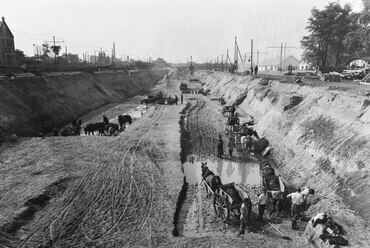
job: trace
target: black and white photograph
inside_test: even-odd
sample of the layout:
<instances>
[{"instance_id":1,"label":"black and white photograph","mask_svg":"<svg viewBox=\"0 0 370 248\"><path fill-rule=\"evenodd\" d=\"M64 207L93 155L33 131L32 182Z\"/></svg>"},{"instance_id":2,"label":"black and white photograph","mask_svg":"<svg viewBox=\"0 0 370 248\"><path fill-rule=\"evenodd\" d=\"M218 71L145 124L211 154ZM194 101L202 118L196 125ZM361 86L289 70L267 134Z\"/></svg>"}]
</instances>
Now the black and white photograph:
<instances>
[{"instance_id":1,"label":"black and white photograph","mask_svg":"<svg viewBox=\"0 0 370 248\"><path fill-rule=\"evenodd\" d=\"M370 248L370 0L47 0L3 0L0 7L0 248L139 248L143 247L194 248L336 248L341 247Z\"/></svg>"}]
</instances>

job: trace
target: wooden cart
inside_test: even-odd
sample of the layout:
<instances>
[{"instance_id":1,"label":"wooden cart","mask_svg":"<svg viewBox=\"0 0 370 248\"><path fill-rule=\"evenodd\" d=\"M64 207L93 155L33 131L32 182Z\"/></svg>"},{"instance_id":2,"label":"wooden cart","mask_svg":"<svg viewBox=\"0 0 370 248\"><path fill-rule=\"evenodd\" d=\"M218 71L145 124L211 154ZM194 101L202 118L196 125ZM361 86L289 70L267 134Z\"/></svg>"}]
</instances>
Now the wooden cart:
<instances>
[{"instance_id":1,"label":"wooden cart","mask_svg":"<svg viewBox=\"0 0 370 248\"><path fill-rule=\"evenodd\" d=\"M228 183L230 184L220 185L218 193L214 194L214 199L213 204L216 215L221 218L223 222L226 222L232 214L239 216L241 211L239 211L245 197L249 197L248 194L242 185L237 184L233 183Z\"/></svg>"}]
</instances>

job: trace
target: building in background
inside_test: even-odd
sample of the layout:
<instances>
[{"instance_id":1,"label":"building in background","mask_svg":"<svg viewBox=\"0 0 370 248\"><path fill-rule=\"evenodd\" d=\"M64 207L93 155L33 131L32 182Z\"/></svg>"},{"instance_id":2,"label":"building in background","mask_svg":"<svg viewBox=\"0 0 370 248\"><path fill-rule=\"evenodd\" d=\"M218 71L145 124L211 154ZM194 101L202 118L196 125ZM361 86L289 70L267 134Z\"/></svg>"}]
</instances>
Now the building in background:
<instances>
[{"instance_id":1,"label":"building in background","mask_svg":"<svg viewBox=\"0 0 370 248\"><path fill-rule=\"evenodd\" d=\"M15 66L16 64L16 58L14 42L14 37L8 26L5 21L6 20L3 16L0 22L0 66Z\"/></svg>"},{"instance_id":2,"label":"building in background","mask_svg":"<svg viewBox=\"0 0 370 248\"><path fill-rule=\"evenodd\" d=\"M259 70L264 71L275 71L279 70L280 66L280 58L278 57L274 58L271 58L263 60L258 67L259 67ZM300 63L300 61L293 56L288 56L287 58L282 61L281 66L283 71L287 71L288 70L288 66L291 65L293 70L295 70L299 69Z\"/></svg>"},{"instance_id":3,"label":"building in background","mask_svg":"<svg viewBox=\"0 0 370 248\"><path fill-rule=\"evenodd\" d=\"M154 62L155 66L160 67L164 67L168 66L167 62L162 58L157 58Z\"/></svg>"}]
</instances>

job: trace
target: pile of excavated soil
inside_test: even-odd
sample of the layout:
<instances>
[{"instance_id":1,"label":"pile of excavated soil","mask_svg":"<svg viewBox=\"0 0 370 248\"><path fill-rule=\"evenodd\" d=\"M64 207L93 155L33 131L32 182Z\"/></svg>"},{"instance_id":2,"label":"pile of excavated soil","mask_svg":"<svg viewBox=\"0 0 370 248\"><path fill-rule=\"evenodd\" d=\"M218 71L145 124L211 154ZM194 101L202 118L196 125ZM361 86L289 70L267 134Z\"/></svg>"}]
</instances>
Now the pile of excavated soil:
<instances>
[{"instance_id":1,"label":"pile of excavated soil","mask_svg":"<svg viewBox=\"0 0 370 248\"><path fill-rule=\"evenodd\" d=\"M34 136L41 132L46 133L51 131L54 125L59 127L68 123L86 113L106 104L127 99L136 95L145 93L161 78L168 72L164 70L158 70L156 71L145 71L128 74L124 72L77 73L66 75L31 77L25 77L13 79L4 79L0 81L0 138L6 134L15 133L19 136Z\"/></svg>"}]
</instances>

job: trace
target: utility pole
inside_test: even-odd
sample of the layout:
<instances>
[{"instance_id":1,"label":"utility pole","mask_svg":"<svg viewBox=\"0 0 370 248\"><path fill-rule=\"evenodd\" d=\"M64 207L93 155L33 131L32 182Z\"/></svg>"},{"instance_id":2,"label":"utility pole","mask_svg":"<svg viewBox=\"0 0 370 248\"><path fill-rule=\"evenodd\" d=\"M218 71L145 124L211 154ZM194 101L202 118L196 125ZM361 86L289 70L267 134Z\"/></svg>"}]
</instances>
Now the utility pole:
<instances>
[{"instance_id":1,"label":"utility pole","mask_svg":"<svg viewBox=\"0 0 370 248\"><path fill-rule=\"evenodd\" d=\"M112 64L114 68L115 60L115 42L113 42L112 58Z\"/></svg>"},{"instance_id":2,"label":"utility pole","mask_svg":"<svg viewBox=\"0 0 370 248\"><path fill-rule=\"evenodd\" d=\"M281 43L280 58L280 70L283 71L282 64L283 59L282 61L283 46L283 43Z\"/></svg>"},{"instance_id":3,"label":"utility pole","mask_svg":"<svg viewBox=\"0 0 370 248\"><path fill-rule=\"evenodd\" d=\"M65 46L65 53L66 61L66 65L68 65L68 57L67 50L67 46Z\"/></svg>"},{"instance_id":4,"label":"utility pole","mask_svg":"<svg viewBox=\"0 0 370 248\"><path fill-rule=\"evenodd\" d=\"M280 48L280 62L279 66L280 68L278 69L282 71L283 70L282 66L283 58L283 42L281 42L281 46L279 47L275 46L267 47L268 48ZM298 47L286 46L285 45L285 49L288 48L296 48Z\"/></svg>"},{"instance_id":5,"label":"utility pole","mask_svg":"<svg viewBox=\"0 0 370 248\"><path fill-rule=\"evenodd\" d=\"M223 62L223 55L222 53L221 60L221 69L223 72L224 67Z\"/></svg>"},{"instance_id":6,"label":"utility pole","mask_svg":"<svg viewBox=\"0 0 370 248\"><path fill-rule=\"evenodd\" d=\"M55 36L53 36L53 41L54 47L55 49ZM56 55L54 51L54 56L55 66L56 64Z\"/></svg>"},{"instance_id":7,"label":"utility pole","mask_svg":"<svg viewBox=\"0 0 370 248\"><path fill-rule=\"evenodd\" d=\"M283 61L285 61L286 57L286 51L287 45L285 41L284 46L284 56Z\"/></svg>"},{"instance_id":8,"label":"utility pole","mask_svg":"<svg viewBox=\"0 0 370 248\"><path fill-rule=\"evenodd\" d=\"M251 74L253 74L253 39L251 39Z\"/></svg>"},{"instance_id":9,"label":"utility pole","mask_svg":"<svg viewBox=\"0 0 370 248\"><path fill-rule=\"evenodd\" d=\"M64 43L64 40L56 41L55 36L53 36L53 40L51 41L45 41L45 43L52 43L54 48L54 49L52 49L54 53L54 57L55 65L57 64L56 55L55 50L54 52L55 46L56 48L56 43Z\"/></svg>"},{"instance_id":10,"label":"utility pole","mask_svg":"<svg viewBox=\"0 0 370 248\"><path fill-rule=\"evenodd\" d=\"M262 54L270 54L267 52L260 52L257 48L257 56L256 65L259 65L259 55ZM252 54L248 52L248 53L245 54L246 57L246 54Z\"/></svg>"},{"instance_id":11,"label":"utility pole","mask_svg":"<svg viewBox=\"0 0 370 248\"><path fill-rule=\"evenodd\" d=\"M234 53L234 57L235 71L237 71L238 65L238 58L237 43L237 38L235 35L235 42Z\"/></svg>"}]
</instances>

